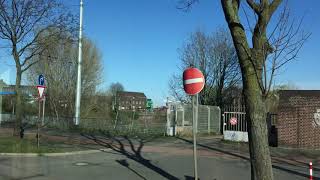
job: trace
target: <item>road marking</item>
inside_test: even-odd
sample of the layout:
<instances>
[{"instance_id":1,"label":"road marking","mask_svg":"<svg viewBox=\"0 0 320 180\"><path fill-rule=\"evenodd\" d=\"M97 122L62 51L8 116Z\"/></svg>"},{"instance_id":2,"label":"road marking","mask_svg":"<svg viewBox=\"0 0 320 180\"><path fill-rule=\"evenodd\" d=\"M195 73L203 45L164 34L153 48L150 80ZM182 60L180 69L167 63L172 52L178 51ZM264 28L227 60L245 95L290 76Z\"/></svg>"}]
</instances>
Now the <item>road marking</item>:
<instances>
[{"instance_id":1,"label":"road marking","mask_svg":"<svg viewBox=\"0 0 320 180\"><path fill-rule=\"evenodd\" d=\"M77 166L86 166L90 164L86 162L85 162L79 162L74 164Z\"/></svg>"}]
</instances>

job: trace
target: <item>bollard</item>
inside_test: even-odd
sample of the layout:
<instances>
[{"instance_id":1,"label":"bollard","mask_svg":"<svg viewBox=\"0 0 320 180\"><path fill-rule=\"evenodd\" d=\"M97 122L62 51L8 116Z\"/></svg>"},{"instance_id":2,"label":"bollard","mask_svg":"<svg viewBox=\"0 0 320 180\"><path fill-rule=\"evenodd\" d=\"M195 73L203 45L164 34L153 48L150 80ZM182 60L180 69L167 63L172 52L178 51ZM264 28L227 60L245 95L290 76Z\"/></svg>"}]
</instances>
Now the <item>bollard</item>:
<instances>
[{"instance_id":1,"label":"bollard","mask_svg":"<svg viewBox=\"0 0 320 180\"><path fill-rule=\"evenodd\" d=\"M310 180L313 180L313 174L312 165L312 161L311 163L310 161L309 166Z\"/></svg>"}]
</instances>

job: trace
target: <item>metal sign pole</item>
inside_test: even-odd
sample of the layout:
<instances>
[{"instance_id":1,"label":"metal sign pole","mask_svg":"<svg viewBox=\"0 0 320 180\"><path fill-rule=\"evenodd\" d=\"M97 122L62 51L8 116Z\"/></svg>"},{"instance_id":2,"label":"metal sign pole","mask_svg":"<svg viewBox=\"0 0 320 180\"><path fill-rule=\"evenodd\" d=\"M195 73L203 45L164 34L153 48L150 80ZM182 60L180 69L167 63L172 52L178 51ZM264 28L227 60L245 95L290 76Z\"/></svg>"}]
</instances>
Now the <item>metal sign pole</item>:
<instances>
[{"instance_id":1,"label":"metal sign pole","mask_svg":"<svg viewBox=\"0 0 320 180\"><path fill-rule=\"evenodd\" d=\"M192 67L186 69L183 73L183 83L184 89L187 94L192 95L192 99L193 119L193 142L194 148L193 146L194 166L194 176L195 180L198 180L197 159L197 142L196 142L198 114L198 95L204 87L205 85L205 79L202 73L199 69Z\"/></svg>"},{"instance_id":2,"label":"metal sign pole","mask_svg":"<svg viewBox=\"0 0 320 180\"><path fill-rule=\"evenodd\" d=\"M43 105L43 107L42 111L43 109L42 117L42 121L41 125L44 126L44 121L45 107L45 99L46 99L44 95L43 102L42 101Z\"/></svg>"},{"instance_id":3,"label":"metal sign pole","mask_svg":"<svg viewBox=\"0 0 320 180\"><path fill-rule=\"evenodd\" d=\"M193 96L192 97L193 116L193 146L194 164L194 174L195 180L198 180L198 176L197 163L197 144L196 140L197 128L198 112L198 94L197 94Z\"/></svg>"},{"instance_id":4,"label":"metal sign pole","mask_svg":"<svg viewBox=\"0 0 320 180\"><path fill-rule=\"evenodd\" d=\"M39 148L40 144L40 143L39 140L40 142L39 137L40 139L39 130L39 126L41 115L41 104L40 100L41 102L40 96L38 100L39 108L38 116L37 127L37 136L36 134L37 140L37 148Z\"/></svg>"}]
</instances>

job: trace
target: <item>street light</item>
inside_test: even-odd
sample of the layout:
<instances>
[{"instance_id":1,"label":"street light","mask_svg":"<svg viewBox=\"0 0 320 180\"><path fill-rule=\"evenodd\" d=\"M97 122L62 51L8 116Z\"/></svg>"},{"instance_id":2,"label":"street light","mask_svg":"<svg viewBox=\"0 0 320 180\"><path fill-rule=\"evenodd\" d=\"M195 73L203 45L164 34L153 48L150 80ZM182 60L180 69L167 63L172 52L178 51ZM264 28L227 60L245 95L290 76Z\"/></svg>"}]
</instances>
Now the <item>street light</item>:
<instances>
[{"instance_id":1,"label":"street light","mask_svg":"<svg viewBox=\"0 0 320 180\"><path fill-rule=\"evenodd\" d=\"M75 110L75 125L79 125L80 119L80 109L81 91L81 74L82 56L82 37L83 13L83 0L80 0L80 19L79 36L79 42L78 59L78 64L77 81L76 97Z\"/></svg>"}]
</instances>

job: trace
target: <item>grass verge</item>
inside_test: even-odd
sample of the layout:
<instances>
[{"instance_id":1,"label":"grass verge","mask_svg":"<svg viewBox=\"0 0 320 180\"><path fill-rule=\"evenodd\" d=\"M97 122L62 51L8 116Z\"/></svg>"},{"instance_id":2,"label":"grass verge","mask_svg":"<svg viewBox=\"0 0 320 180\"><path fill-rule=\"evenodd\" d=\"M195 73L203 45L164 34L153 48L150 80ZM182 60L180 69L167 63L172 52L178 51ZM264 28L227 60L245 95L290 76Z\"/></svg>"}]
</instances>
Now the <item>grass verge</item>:
<instances>
[{"instance_id":1,"label":"grass verge","mask_svg":"<svg viewBox=\"0 0 320 180\"><path fill-rule=\"evenodd\" d=\"M37 153L40 155L44 153L57 153L75 151L80 149L77 147L69 147L61 143L51 142L45 142L45 141L40 143L40 147L38 149L36 140L26 139L27 138L21 139L17 137L0 137L0 153Z\"/></svg>"}]
</instances>

